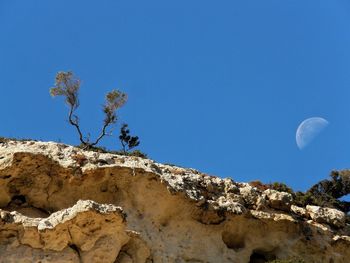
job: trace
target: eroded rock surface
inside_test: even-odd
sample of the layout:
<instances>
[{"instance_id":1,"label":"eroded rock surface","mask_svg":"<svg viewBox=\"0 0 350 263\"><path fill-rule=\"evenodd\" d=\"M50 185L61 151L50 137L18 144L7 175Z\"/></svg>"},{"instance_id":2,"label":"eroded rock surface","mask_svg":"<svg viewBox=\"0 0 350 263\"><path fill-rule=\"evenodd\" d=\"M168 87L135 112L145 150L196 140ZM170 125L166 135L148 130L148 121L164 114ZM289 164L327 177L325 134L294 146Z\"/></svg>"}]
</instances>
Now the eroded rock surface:
<instances>
[{"instance_id":1,"label":"eroded rock surface","mask_svg":"<svg viewBox=\"0 0 350 263\"><path fill-rule=\"evenodd\" d=\"M90 201L79 201L73 207L53 213L48 218L33 218L25 216L15 211L11 212L4 210L0 210L1 229L0 234L0 255L2 262L34 262L42 260L77 262L81 260L88 262L89 257L94 262L113 262L122 247L128 242L130 238L126 232L125 215L120 208L113 205L100 204ZM61 253L66 256L60 259Z\"/></svg>"},{"instance_id":2,"label":"eroded rock surface","mask_svg":"<svg viewBox=\"0 0 350 263\"><path fill-rule=\"evenodd\" d=\"M289 211L291 207L293 200L292 196L290 193L275 191L277 190L268 189L263 192L263 193L266 197L270 206L273 208L280 210Z\"/></svg>"},{"instance_id":3,"label":"eroded rock surface","mask_svg":"<svg viewBox=\"0 0 350 263\"><path fill-rule=\"evenodd\" d=\"M245 262L264 262L275 259L300 258L307 262L347 262L350 257L349 225L345 221L345 215L335 209L311 207L304 208L295 206L290 194L268 189L263 192L245 183L237 183L230 179L222 179L204 174L192 169L187 169L156 163L151 160L82 150L74 147L56 143L7 141L0 144L0 262L149 262Z\"/></svg>"},{"instance_id":4,"label":"eroded rock surface","mask_svg":"<svg viewBox=\"0 0 350 263\"><path fill-rule=\"evenodd\" d=\"M307 205L306 208L311 218L315 221L321 223L325 223L338 227L344 227L345 225L346 218L345 213L336 209L324 207L315 206Z\"/></svg>"}]
</instances>

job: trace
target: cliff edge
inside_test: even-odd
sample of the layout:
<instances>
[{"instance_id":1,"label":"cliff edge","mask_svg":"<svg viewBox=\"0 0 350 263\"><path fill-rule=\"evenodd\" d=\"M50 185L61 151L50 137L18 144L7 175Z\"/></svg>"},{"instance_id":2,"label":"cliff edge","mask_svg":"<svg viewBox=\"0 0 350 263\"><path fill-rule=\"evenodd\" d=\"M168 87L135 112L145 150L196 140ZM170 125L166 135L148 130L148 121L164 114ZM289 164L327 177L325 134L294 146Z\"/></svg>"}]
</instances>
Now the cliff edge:
<instances>
[{"instance_id":1,"label":"cliff edge","mask_svg":"<svg viewBox=\"0 0 350 263\"><path fill-rule=\"evenodd\" d=\"M194 170L156 163L152 160L84 150L71 146L50 142L20 141L7 140L0 142L0 262L109 262L113 263L170 262L179 263L220 262L255 263L272 261L278 259L298 259L302 262L347 263L350 257L350 227L343 212L332 208L313 206L299 207L294 204L291 194L270 189L261 190L250 185L207 175Z\"/></svg>"}]
</instances>

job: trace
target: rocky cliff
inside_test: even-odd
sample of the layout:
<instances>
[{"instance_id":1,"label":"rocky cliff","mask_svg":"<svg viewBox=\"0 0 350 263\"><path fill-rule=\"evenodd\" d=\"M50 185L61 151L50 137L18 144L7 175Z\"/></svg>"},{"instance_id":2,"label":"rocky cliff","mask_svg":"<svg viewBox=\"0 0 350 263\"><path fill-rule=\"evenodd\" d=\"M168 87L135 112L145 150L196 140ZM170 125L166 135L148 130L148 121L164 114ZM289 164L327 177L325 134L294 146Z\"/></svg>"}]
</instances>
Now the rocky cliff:
<instances>
[{"instance_id":1,"label":"rocky cliff","mask_svg":"<svg viewBox=\"0 0 350 263\"><path fill-rule=\"evenodd\" d=\"M262 191L248 184L206 175L195 170L160 164L151 160L83 150L70 146L50 142L18 141L0 141L0 262L114 262L118 263L203 262L267 262L272 260L297 258L306 262L347 263L350 257L350 226L346 223L344 213L334 209L314 206L296 207L290 194L269 189Z\"/></svg>"}]
</instances>

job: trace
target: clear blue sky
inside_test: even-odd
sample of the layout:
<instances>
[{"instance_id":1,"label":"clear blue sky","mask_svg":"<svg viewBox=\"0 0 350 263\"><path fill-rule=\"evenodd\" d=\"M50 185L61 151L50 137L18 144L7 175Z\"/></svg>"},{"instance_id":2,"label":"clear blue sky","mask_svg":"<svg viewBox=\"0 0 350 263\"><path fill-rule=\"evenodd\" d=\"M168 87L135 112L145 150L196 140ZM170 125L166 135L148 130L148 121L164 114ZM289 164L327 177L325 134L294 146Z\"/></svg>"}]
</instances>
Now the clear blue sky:
<instances>
[{"instance_id":1,"label":"clear blue sky","mask_svg":"<svg viewBox=\"0 0 350 263\"><path fill-rule=\"evenodd\" d=\"M51 99L48 90L53 85L56 72L72 70L82 79L80 116L82 129L94 136L101 126L102 118L101 107L106 91L117 88L129 94L129 101L119 113L120 121L128 123L132 131L141 138L140 149L157 161L195 168L207 173L240 181L259 179L264 182L283 181L297 190L305 190L318 181L327 177L331 169L350 168L350 2L346 0L322 1L318 0L190 1L170 1L64 0L38 1L0 0L0 84L1 94L0 115L1 119L0 136L60 141L71 144L79 144L75 130L67 124L67 109L61 98ZM301 120L318 115L328 120L330 124L312 143L301 152L295 142L295 131ZM102 145L112 149L120 149L119 141L114 137L103 140Z\"/></svg>"}]
</instances>

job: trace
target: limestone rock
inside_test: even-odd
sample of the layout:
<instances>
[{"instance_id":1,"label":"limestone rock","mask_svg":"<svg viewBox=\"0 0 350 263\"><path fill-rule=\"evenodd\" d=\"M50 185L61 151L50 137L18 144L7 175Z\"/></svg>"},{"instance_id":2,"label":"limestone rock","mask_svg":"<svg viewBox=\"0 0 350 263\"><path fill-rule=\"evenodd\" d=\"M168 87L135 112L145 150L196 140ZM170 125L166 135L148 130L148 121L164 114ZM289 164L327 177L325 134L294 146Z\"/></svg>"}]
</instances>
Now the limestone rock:
<instances>
[{"instance_id":1,"label":"limestone rock","mask_svg":"<svg viewBox=\"0 0 350 263\"><path fill-rule=\"evenodd\" d=\"M293 201L292 195L290 193L275 191L277 190L268 189L263 192L266 196L270 207L280 210L289 211Z\"/></svg>"},{"instance_id":2,"label":"limestone rock","mask_svg":"<svg viewBox=\"0 0 350 263\"><path fill-rule=\"evenodd\" d=\"M296 207L288 194L270 190L263 191L244 183L239 183L227 178L223 179L205 174L195 170L157 163L151 160L83 150L67 145L50 142L20 141L9 141L0 142L0 262L103 262L119 263L134 262L138 263L187 262L228 262L247 263L256 260L285 259L298 257L307 262L323 262L346 263L350 257L350 231L342 212L328 208Z\"/></svg>"},{"instance_id":3,"label":"limestone rock","mask_svg":"<svg viewBox=\"0 0 350 263\"><path fill-rule=\"evenodd\" d=\"M308 213L306 209L305 208L294 205L291 205L291 211L300 216L306 218L308 218Z\"/></svg>"},{"instance_id":4,"label":"limestone rock","mask_svg":"<svg viewBox=\"0 0 350 263\"><path fill-rule=\"evenodd\" d=\"M310 215L313 220L320 223L327 223L334 226L339 227L343 227L345 224L345 220L346 218L344 213L343 212L336 209L324 207L314 206L308 205L307 204L306 209Z\"/></svg>"},{"instance_id":5,"label":"limestone rock","mask_svg":"<svg viewBox=\"0 0 350 263\"><path fill-rule=\"evenodd\" d=\"M242 214L244 213L246 209L245 208L241 203L233 201L232 199L231 199L223 196L219 197L216 203L217 205L216 209L225 209L225 210L233 213L234 214Z\"/></svg>"},{"instance_id":6,"label":"limestone rock","mask_svg":"<svg viewBox=\"0 0 350 263\"><path fill-rule=\"evenodd\" d=\"M258 190L248 184L244 184L243 187L241 187L239 188L240 194L245 202L246 206L250 208L255 208L260 196Z\"/></svg>"},{"instance_id":7,"label":"limestone rock","mask_svg":"<svg viewBox=\"0 0 350 263\"><path fill-rule=\"evenodd\" d=\"M15 212L8 212L0 209L1 228L0 237L0 249L4 251L1 255L7 254L5 262L13 260L14 262L39 261L50 257L60 260L70 262L78 262L79 258L86 262L90 259L96 259L93 261L112 262L116 258L120 250L130 239L125 230L125 215L121 208L111 205L98 204L92 201L87 200L85 201L79 201L73 207L56 212L45 218L31 218ZM59 258L60 254L67 256L64 260ZM25 251L26 258L18 257ZM34 248L30 251L28 247Z\"/></svg>"}]
</instances>

